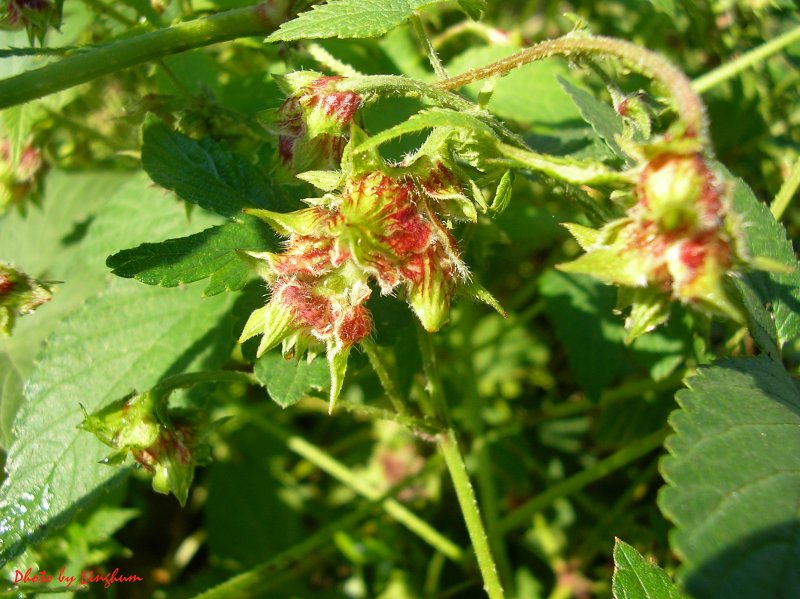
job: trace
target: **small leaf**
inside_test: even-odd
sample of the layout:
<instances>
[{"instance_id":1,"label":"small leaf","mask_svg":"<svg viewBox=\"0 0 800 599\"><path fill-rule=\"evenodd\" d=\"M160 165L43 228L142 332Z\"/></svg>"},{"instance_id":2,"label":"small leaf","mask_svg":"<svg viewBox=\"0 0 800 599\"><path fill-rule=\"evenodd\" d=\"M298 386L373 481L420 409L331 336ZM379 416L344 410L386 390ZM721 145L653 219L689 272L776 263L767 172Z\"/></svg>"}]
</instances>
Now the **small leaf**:
<instances>
[{"instance_id":1,"label":"small leaf","mask_svg":"<svg viewBox=\"0 0 800 599\"><path fill-rule=\"evenodd\" d=\"M612 586L612 590L614 599L687 599L685 595L680 591L661 568L649 562L631 546L616 538L613 555L615 564Z\"/></svg>"},{"instance_id":2,"label":"small leaf","mask_svg":"<svg viewBox=\"0 0 800 599\"><path fill-rule=\"evenodd\" d=\"M604 282L632 287L641 287L647 282L640 264L641 258L630 255L622 255L615 250L601 248L593 250L568 263L557 264L557 268L561 271L578 274L589 275Z\"/></svg>"},{"instance_id":3,"label":"small leaf","mask_svg":"<svg viewBox=\"0 0 800 599\"><path fill-rule=\"evenodd\" d=\"M237 254L236 250L276 250L276 244L270 231L255 218L247 218L242 222L232 222L205 230L192 236L168 240L158 243L147 243L131 249L124 250L109 257L106 262L114 274L127 278L134 278L147 284L171 287L207 278L211 278L204 294L210 296L225 291L233 291L241 289L247 281L250 270Z\"/></svg>"},{"instance_id":4,"label":"small leaf","mask_svg":"<svg viewBox=\"0 0 800 599\"><path fill-rule=\"evenodd\" d=\"M257 360L254 367L254 373L261 384L265 386L270 396L282 408L290 407L313 390L321 391L330 387L330 378L328 364L323 359L316 359L309 363L304 359L296 360L286 360L278 351L266 353Z\"/></svg>"},{"instance_id":5,"label":"small leaf","mask_svg":"<svg viewBox=\"0 0 800 599\"><path fill-rule=\"evenodd\" d=\"M230 217L238 215L246 206L282 211L287 207L274 186L258 168L239 155L233 153L208 138L198 141L172 130L162 122L154 120L145 125L143 134L142 165L154 182L174 192L182 199L224 216Z\"/></svg>"},{"instance_id":6,"label":"small leaf","mask_svg":"<svg viewBox=\"0 0 800 599\"><path fill-rule=\"evenodd\" d=\"M735 277L732 282L739 292L741 303L745 310L745 316L748 329L751 336L761 351L779 361L781 354L778 346L776 325L774 321L756 293L744 277Z\"/></svg>"},{"instance_id":7,"label":"small leaf","mask_svg":"<svg viewBox=\"0 0 800 599\"><path fill-rule=\"evenodd\" d=\"M410 18L419 7L434 4L442 0L332 0L323 5L314 6L312 10L301 14L296 18L281 25L279 29L269 36L266 41L271 42L334 37L343 38L365 38L381 36Z\"/></svg>"},{"instance_id":8,"label":"small leaf","mask_svg":"<svg viewBox=\"0 0 800 599\"><path fill-rule=\"evenodd\" d=\"M727 599L800 596L800 570L794 567L800 547L800 529L797 525L797 507L800 503L800 393L795 383L780 363L766 356L736 360L723 360L710 367L701 367L696 375L687 381L688 390L679 391L676 398L682 409L673 413L670 422L676 433L665 443L670 455L662 459L661 470L668 485L660 491L659 506L676 527L671 536L671 545L684 562L677 575L683 586L695 597Z\"/></svg>"},{"instance_id":9,"label":"small leaf","mask_svg":"<svg viewBox=\"0 0 800 599\"><path fill-rule=\"evenodd\" d=\"M630 292L631 306L631 311L625 323L627 334L625 341L626 345L667 321L670 311L669 298L662 290L652 287L638 288Z\"/></svg>"},{"instance_id":10,"label":"small leaf","mask_svg":"<svg viewBox=\"0 0 800 599\"><path fill-rule=\"evenodd\" d=\"M623 133L623 120L611 107L595 98L587 92L575 86L567 80L559 76L558 80L562 88L568 93L579 110L582 116L602 138L615 154L627 161L627 156L617 142L615 136Z\"/></svg>"}]
</instances>

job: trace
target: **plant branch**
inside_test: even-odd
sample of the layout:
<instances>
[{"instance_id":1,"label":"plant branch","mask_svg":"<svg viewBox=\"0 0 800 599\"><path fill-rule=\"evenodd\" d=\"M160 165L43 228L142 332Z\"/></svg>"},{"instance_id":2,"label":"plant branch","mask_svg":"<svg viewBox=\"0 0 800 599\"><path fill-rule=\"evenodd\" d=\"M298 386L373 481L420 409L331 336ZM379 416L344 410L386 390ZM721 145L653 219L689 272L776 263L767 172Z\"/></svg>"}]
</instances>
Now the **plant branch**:
<instances>
[{"instance_id":1,"label":"plant branch","mask_svg":"<svg viewBox=\"0 0 800 599\"><path fill-rule=\"evenodd\" d=\"M667 89L674 100L679 117L686 124L686 134L699 136L705 145L709 143L708 127L705 106L693 89L690 81L685 74L664 57L627 41L606 37L570 34L559 38L543 41L520 52L480 68L475 69L433 84L442 89L455 89L475 81L503 74L529 63L554 56L564 56L571 59L583 57L611 56L620 60L632 69L662 83Z\"/></svg>"},{"instance_id":2,"label":"plant branch","mask_svg":"<svg viewBox=\"0 0 800 599\"><path fill-rule=\"evenodd\" d=\"M695 92L702 94L719 84L738 75L745 70L796 42L800 41L800 26L799 26L745 53L733 60L724 64L696 79L691 84Z\"/></svg>"},{"instance_id":3,"label":"plant branch","mask_svg":"<svg viewBox=\"0 0 800 599\"><path fill-rule=\"evenodd\" d=\"M401 415L407 415L407 412L404 400L399 394L383 362L376 346L371 339L366 339L361 342L361 346L365 352L373 369L378 377L383 388L387 396L396 412Z\"/></svg>"},{"instance_id":4,"label":"plant branch","mask_svg":"<svg viewBox=\"0 0 800 599\"><path fill-rule=\"evenodd\" d=\"M449 426L449 418L444 390L438 368L430 335L418 326L420 346L424 369L428 383L427 388L436 417L448 424L448 429L438 436L437 444L447 466L478 563L486 591L490 599L503 599L505 596L488 540L475 495L457 439L454 429Z\"/></svg>"},{"instance_id":5,"label":"plant branch","mask_svg":"<svg viewBox=\"0 0 800 599\"><path fill-rule=\"evenodd\" d=\"M30 101L92 80L99 77L139 64L156 60L165 56L238 38L269 33L288 17L285 10L275 9L266 1L254 6L227 11L210 16L128 38L66 57L59 61L0 81L0 109Z\"/></svg>"},{"instance_id":6,"label":"plant branch","mask_svg":"<svg viewBox=\"0 0 800 599\"><path fill-rule=\"evenodd\" d=\"M439 79L446 79L448 75L432 44L431 40L426 31L420 15L414 13L410 20L413 28L421 44L423 45L434 72Z\"/></svg>"},{"instance_id":7,"label":"plant branch","mask_svg":"<svg viewBox=\"0 0 800 599\"><path fill-rule=\"evenodd\" d=\"M156 384L151 390L151 392L157 401L165 399L172 391L181 388L188 388L196 384L215 382L222 382L241 383L249 385L261 385L252 373L237 371L221 371L204 371L174 375L166 378Z\"/></svg>"}]
</instances>

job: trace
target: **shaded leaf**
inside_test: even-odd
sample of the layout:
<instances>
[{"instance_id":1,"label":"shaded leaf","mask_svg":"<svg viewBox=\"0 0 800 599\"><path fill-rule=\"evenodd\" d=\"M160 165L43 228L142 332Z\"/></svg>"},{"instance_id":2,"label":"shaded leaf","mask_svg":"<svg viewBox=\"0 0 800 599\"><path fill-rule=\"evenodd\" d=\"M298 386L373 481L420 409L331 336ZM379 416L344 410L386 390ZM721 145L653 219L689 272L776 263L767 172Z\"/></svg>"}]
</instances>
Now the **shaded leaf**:
<instances>
[{"instance_id":1,"label":"shaded leaf","mask_svg":"<svg viewBox=\"0 0 800 599\"><path fill-rule=\"evenodd\" d=\"M295 360L286 360L279 351L266 353L255 362L254 373L260 383L266 387L271 398L284 409L294 404L313 390L323 390L330 387L330 374L328 364L324 359L318 358L309 363L305 359Z\"/></svg>"},{"instance_id":2,"label":"shaded leaf","mask_svg":"<svg viewBox=\"0 0 800 599\"><path fill-rule=\"evenodd\" d=\"M795 566L800 549L800 530L797 507L800 502L800 391L782 365L765 356L738 360L725 360L699 370L698 374L687 381L688 389L676 394L680 408L670 419L675 432L666 443L670 455L662 459L661 470L668 485L662 489L659 499L660 508L676 525L670 542L684 562L678 576L689 593L698 598L800 597L800 571Z\"/></svg>"},{"instance_id":3,"label":"shaded leaf","mask_svg":"<svg viewBox=\"0 0 800 599\"><path fill-rule=\"evenodd\" d=\"M236 254L236 250L273 251L277 248L274 236L257 218L246 218L241 222L231 222L211 228L191 236L154 243L147 243L131 249L124 250L109 257L106 263L117 276L136 279L147 284L171 287L203 279L211 278L203 294L209 296L225 291L239 290L245 285L251 270Z\"/></svg>"},{"instance_id":4,"label":"shaded leaf","mask_svg":"<svg viewBox=\"0 0 800 599\"><path fill-rule=\"evenodd\" d=\"M268 42L334 37L343 38L367 38L380 36L402 23L412 16L417 9L427 5L435 4L442 0L332 0L323 5L313 6L312 10L301 14L294 19L285 23L267 38Z\"/></svg>"},{"instance_id":5,"label":"shaded leaf","mask_svg":"<svg viewBox=\"0 0 800 599\"><path fill-rule=\"evenodd\" d=\"M733 188L733 209L741 216L746 246L750 254L757 257L766 257L788 268L792 272L772 273L760 271L746 274L746 278L764 305L769 305L775 325L779 347L800 335L800 268L790 241L786 238L786 231L782 225L775 220L767 206L757 200L748 186L740 179L736 179Z\"/></svg>"},{"instance_id":6,"label":"shaded leaf","mask_svg":"<svg viewBox=\"0 0 800 599\"><path fill-rule=\"evenodd\" d=\"M276 188L259 169L242 156L235 154L208 138L198 141L172 130L161 121L150 121L143 130L142 165L153 180L160 185L175 192L180 198L227 217L238 215L245 207L256 207L282 211L285 205Z\"/></svg>"},{"instance_id":7,"label":"shaded leaf","mask_svg":"<svg viewBox=\"0 0 800 599\"><path fill-rule=\"evenodd\" d=\"M616 538L613 556L615 564L612 590L614 599L686 599L685 595L680 591L661 568L649 562L631 546Z\"/></svg>"},{"instance_id":8,"label":"shaded leaf","mask_svg":"<svg viewBox=\"0 0 800 599\"><path fill-rule=\"evenodd\" d=\"M471 18L474 20L480 20L487 8L487 0L458 0L459 5L464 12Z\"/></svg>"}]
</instances>

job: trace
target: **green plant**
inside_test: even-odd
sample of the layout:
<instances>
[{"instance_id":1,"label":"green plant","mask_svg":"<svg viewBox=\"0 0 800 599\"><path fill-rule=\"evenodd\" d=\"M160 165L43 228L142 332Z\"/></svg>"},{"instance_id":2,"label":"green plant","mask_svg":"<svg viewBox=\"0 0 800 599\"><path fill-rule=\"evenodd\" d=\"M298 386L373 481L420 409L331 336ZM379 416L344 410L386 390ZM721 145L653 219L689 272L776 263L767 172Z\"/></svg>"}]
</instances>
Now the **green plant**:
<instances>
[{"instance_id":1,"label":"green plant","mask_svg":"<svg viewBox=\"0 0 800 599\"><path fill-rule=\"evenodd\" d=\"M787 8L724 2L689 8L655 0L639 15L615 3L575 3L572 21L553 17L556 3L413 0L304 2L35 2L6 1L4 25L27 30L7 35L0 91L3 174L0 236L0 325L14 335L1 341L0 430L6 473L0 493L0 553L11 596L63 591L71 574L88 593L171 596L521 597L778 597L796 594L798 389L792 377L798 361L800 277L791 241L798 217L790 203L800 181L796 55L800 24ZM677 582L621 540L612 548L615 535L658 557ZM168 504L140 487L147 481L179 502ZM774 200L768 209L731 169ZM547 26L528 44L532 21ZM147 544L166 547L149 558Z\"/></svg>"}]
</instances>

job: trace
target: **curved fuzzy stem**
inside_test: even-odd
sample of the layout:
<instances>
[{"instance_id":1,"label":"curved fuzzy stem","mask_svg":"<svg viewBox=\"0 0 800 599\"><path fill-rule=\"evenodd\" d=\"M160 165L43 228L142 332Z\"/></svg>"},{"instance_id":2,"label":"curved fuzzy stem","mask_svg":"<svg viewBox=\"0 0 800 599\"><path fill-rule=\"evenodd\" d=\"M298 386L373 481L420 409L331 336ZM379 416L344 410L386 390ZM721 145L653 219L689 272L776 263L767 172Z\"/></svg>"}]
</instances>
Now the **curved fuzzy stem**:
<instances>
[{"instance_id":1,"label":"curved fuzzy stem","mask_svg":"<svg viewBox=\"0 0 800 599\"><path fill-rule=\"evenodd\" d=\"M502 75L516 68L535 61L554 56L564 56L568 58L611 56L620 60L632 69L660 82L666 87L673 98L680 118L686 126L686 134L700 137L704 144L709 144L706 112L704 104L692 87L690 80L680 70L664 57L626 41L613 38L575 34L570 34L562 37L541 42L517 53L480 68L471 70L457 76L435 83L436 87L449 90L458 88L475 81L498 75Z\"/></svg>"},{"instance_id":2,"label":"curved fuzzy stem","mask_svg":"<svg viewBox=\"0 0 800 599\"><path fill-rule=\"evenodd\" d=\"M0 81L0 109L30 101L87 82L104 75L180 52L242 37L267 34L279 26L289 15L282 3L263 2L254 6L222 12L209 17L194 20L121 40L71 55L57 62Z\"/></svg>"}]
</instances>

